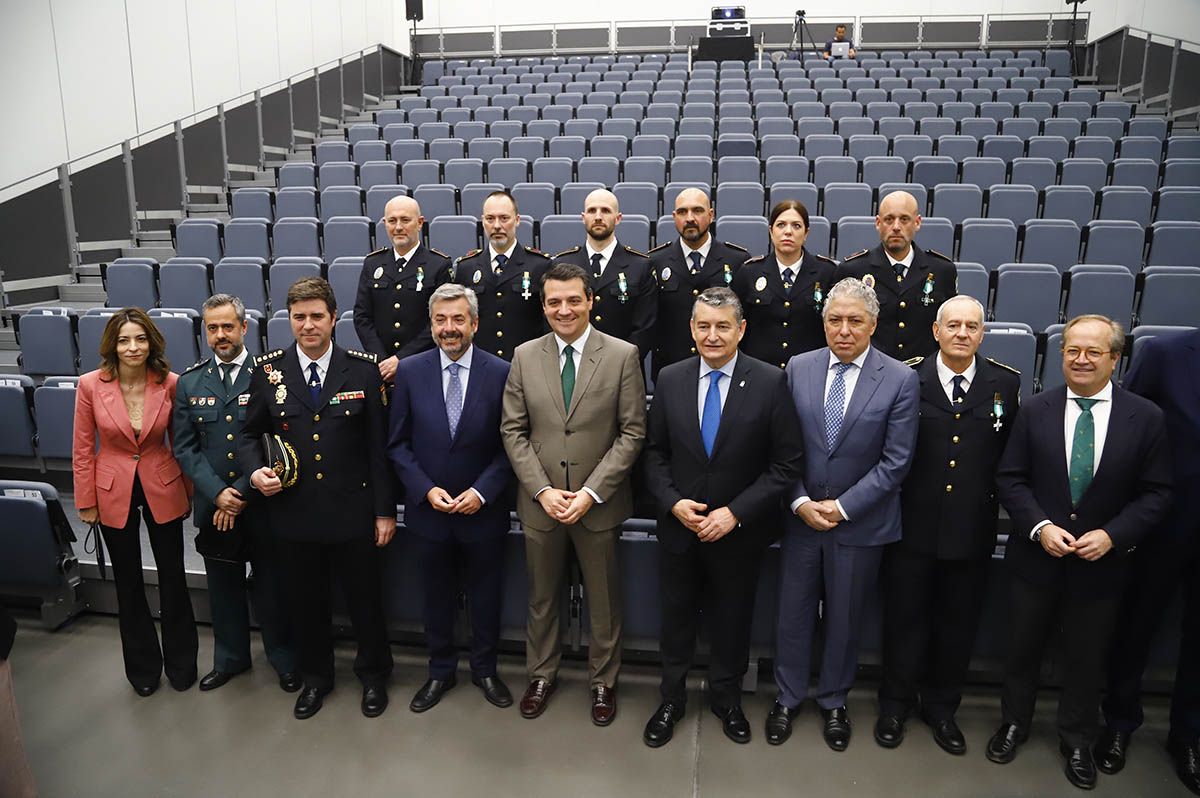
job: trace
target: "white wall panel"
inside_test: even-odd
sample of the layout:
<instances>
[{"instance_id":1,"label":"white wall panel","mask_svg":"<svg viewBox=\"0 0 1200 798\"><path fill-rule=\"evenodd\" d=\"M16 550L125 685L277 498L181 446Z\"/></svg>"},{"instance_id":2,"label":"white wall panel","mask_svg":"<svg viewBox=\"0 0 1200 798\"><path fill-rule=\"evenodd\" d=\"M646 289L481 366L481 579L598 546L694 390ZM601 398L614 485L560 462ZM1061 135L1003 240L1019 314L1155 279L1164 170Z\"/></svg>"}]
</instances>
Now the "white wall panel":
<instances>
[{"instance_id":1,"label":"white wall panel","mask_svg":"<svg viewBox=\"0 0 1200 798\"><path fill-rule=\"evenodd\" d=\"M0 187L23 179L43 169L51 168L68 159L49 0L0 0L0 60L0 75L21 77L0 80L0 106L8 111L8 120L0 128L0 146L6 155L0 158Z\"/></svg>"},{"instance_id":2,"label":"white wall panel","mask_svg":"<svg viewBox=\"0 0 1200 798\"><path fill-rule=\"evenodd\" d=\"M311 4L306 2L288 2L276 16L277 37L280 56L280 64L281 78L286 78L311 68L316 63L313 44L313 20Z\"/></svg>"},{"instance_id":3,"label":"white wall panel","mask_svg":"<svg viewBox=\"0 0 1200 798\"><path fill-rule=\"evenodd\" d=\"M186 0L126 0L131 46L130 52L133 74L137 130L146 131L171 122L192 112L192 70L189 52Z\"/></svg>"},{"instance_id":4,"label":"white wall panel","mask_svg":"<svg viewBox=\"0 0 1200 798\"><path fill-rule=\"evenodd\" d=\"M235 22L237 34L237 58L239 65L239 93L251 92L280 78L280 62L275 0L237 0L235 7L236 13Z\"/></svg>"},{"instance_id":5,"label":"white wall panel","mask_svg":"<svg viewBox=\"0 0 1200 798\"><path fill-rule=\"evenodd\" d=\"M240 76L234 0L188 0L187 10L192 76L193 108L197 111L216 105L240 93Z\"/></svg>"},{"instance_id":6,"label":"white wall panel","mask_svg":"<svg viewBox=\"0 0 1200 798\"><path fill-rule=\"evenodd\" d=\"M341 22L341 45L338 52L343 55L362 48L369 29L367 17L367 5L366 0L344 0L339 6Z\"/></svg>"},{"instance_id":7,"label":"white wall panel","mask_svg":"<svg viewBox=\"0 0 1200 798\"><path fill-rule=\"evenodd\" d=\"M328 0L310 0L313 20L313 33L314 65L320 64L337 59L344 54L342 47L342 19L339 3ZM293 0L298 3L302 0Z\"/></svg>"},{"instance_id":8,"label":"white wall panel","mask_svg":"<svg viewBox=\"0 0 1200 798\"><path fill-rule=\"evenodd\" d=\"M68 157L75 158L109 146L129 136L136 130L133 88L124 4L123 0L99 0L83 3L72 0L52 0L55 43L58 58L67 141Z\"/></svg>"}]
</instances>

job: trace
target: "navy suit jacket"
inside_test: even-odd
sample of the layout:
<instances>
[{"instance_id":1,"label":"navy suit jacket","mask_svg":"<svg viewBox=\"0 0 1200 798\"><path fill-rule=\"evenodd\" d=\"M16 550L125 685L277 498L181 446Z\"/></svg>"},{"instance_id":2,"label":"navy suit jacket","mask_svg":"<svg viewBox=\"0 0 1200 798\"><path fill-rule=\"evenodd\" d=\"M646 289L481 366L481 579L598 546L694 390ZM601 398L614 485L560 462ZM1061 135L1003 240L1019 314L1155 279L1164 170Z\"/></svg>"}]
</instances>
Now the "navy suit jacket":
<instances>
[{"instance_id":1,"label":"navy suit jacket","mask_svg":"<svg viewBox=\"0 0 1200 798\"><path fill-rule=\"evenodd\" d=\"M1154 402L1163 412L1171 454L1175 488L1173 507L1162 529L1162 542L1193 546L1200 545L1194 533L1197 515L1200 511L1200 494L1194 488L1200 481L1200 329L1184 333L1161 335L1144 341L1123 380L1123 387Z\"/></svg>"},{"instance_id":2,"label":"navy suit jacket","mask_svg":"<svg viewBox=\"0 0 1200 798\"><path fill-rule=\"evenodd\" d=\"M510 522L512 471L499 434L502 398L509 371L509 363L475 346L457 434L451 439L442 386L440 349L434 348L399 361L393 394L388 454L406 489L405 526L411 531L430 540L473 540L508 533ZM485 505L474 515L448 514L432 509L426 495L434 486L443 488L453 497L473 486L485 499Z\"/></svg>"},{"instance_id":3,"label":"navy suit jacket","mask_svg":"<svg viewBox=\"0 0 1200 798\"><path fill-rule=\"evenodd\" d=\"M1006 547L1006 561L1013 572L1032 582L1049 585L1068 576L1080 591L1101 593L1121 590L1128 560L1125 555L1164 517L1170 501L1171 485L1170 463L1162 412L1149 401L1116 386L1102 455L1094 476L1077 507L1072 506L1064 437L1066 387L1034 395L1019 413L998 468L997 481L1000 498L1012 520L1013 528ZM1104 529L1113 541L1112 551L1093 563L1075 556L1053 557L1028 536L1035 525L1046 519L1077 537L1095 529Z\"/></svg>"},{"instance_id":4,"label":"navy suit jacket","mask_svg":"<svg viewBox=\"0 0 1200 798\"><path fill-rule=\"evenodd\" d=\"M814 500L837 499L849 517L829 532L817 532L789 511L788 530L814 534L835 534L840 544L854 546L876 546L894 542L901 537L900 489L914 455L918 423L920 385L915 371L871 346L843 417L840 433L832 448L827 445L825 432L824 395L830 355L828 346L790 358L785 371L803 431L805 459L803 475L784 500L789 506L796 498L806 495Z\"/></svg>"}]
</instances>

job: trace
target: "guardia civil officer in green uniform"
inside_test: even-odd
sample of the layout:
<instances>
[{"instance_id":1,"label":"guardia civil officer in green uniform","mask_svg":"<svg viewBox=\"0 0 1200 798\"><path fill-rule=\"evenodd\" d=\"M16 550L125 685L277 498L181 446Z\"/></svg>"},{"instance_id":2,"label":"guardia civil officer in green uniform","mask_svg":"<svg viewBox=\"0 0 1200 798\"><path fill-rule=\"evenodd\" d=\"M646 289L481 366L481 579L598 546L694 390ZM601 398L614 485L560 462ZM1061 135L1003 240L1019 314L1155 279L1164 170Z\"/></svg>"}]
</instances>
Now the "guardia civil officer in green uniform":
<instances>
[{"instance_id":1,"label":"guardia civil officer in green uniform","mask_svg":"<svg viewBox=\"0 0 1200 798\"><path fill-rule=\"evenodd\" d=\"M365 351L378 355L380 373L385 383L391 383L399 359L432 347L427 305L429 296L437 286L450 281L450 261L444 254L430 248L421 241L420 234L425 220L416 201L410 197L398 196L389 201L385 207L383 222L392 245L366 255L358 284L354 310L354 326Z\"/></svg>"},{"instance_id":2,"label":"guardia civil officer in green uniform","mask_svg":"<svg viewBox=\"0 0 1200 798\"><path fill-rule=\"evenodd\" d=\"M520 218L517 202L509 192L500 190L487 195L482 206L481 220L488 243L484 249L472 251L457 260L452 271L453 281L473 290L477 294L479 309L479 326L474 339L475 346L510 362L517 345L544 335L548 331L539 294L542 276L551 264L550 258L536 249L525 247L516 239Z\"/></svg>"},{"instance_id":3,"label":"guardia civil officer in green uniform","mask_svg":"<svg viewBox=\"0 0 1200 798\"><path fill-rule=\"evenodd\" d=\"M854 276L875 288L881 306L876 331L872 337L872 345L891 357L904 360L917 356L928 356L938 351L937 343L929 332L936 318L938 307L948 298L956 295L957 271L954 262L946 256L933 250L923 250L912 241L922 224L917 200L909 192L898 191L887 194L880 202L876 224L881 240L880 246L858 252L844 259L837 271L837 280Z\"/></svg>"},{"instance_id":4,"label":"guardia civil officer in green uniform","mask_svg":"<svg viewBox=\"0 0 1200 798\"><path fill-rule=\"evenodd\" d=\"M252 366L244 342L246 327L244 303L236 296L217 293L203 304L203 322L208 345L215 355L197 362L180 376L176 391L173 425L175 458L195 486L193 520L198 530L196 549L204 556L214 639L214 668L198 683L201 691L213 690L252 666L248 598L253 602L268 660L278 674L280 687L289 693L299 689L300 683L283 588L281 556L276 538L267 521L262 498L253 496L236 454L237 442L247 407ZM252 564L253 581L246 580L246 562Z\"/></svg>"},{"instance_id":5,"label":"guardia civil officer in green uniform","mask_svg":"<svg viewBox=\"0 0 1200 798\"><path fill-rule=\"evenodd\" d=\"M337 305L330 285L322 278L304 278L291 285L287 295L289 317L296 344L255 357L246 419L239 446L239 456L252 488L263 495L284 554L302 687L293 712L299 720L315 716L334 684L331 581L337 575L358 646L353 669L363 685L361 710L369 718L382 714L388 703L386 683L393 666L383 607L379 548L389 544L396 528L396 507L387 457L387 401L375 354L342 349L331 341ZM268 458L263 437L271 435L272 451Z\"/></svg>"}]
</instances>

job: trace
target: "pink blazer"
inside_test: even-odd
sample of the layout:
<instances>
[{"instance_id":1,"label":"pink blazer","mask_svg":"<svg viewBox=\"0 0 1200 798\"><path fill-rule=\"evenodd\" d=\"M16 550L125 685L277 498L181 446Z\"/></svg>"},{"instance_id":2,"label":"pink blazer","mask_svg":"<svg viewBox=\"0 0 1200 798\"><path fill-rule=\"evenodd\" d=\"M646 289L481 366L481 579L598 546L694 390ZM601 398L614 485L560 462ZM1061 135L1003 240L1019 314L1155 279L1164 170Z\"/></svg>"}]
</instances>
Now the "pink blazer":
<instances>
[{"instance_id":1,"label":"pink blazer","mask_svg":"<svg viewBox=\"0 0 1200 798\"><path fill-rule=\"evenodd\" d=\"M184 516L189 512L191 486L174 458L169 438L177 375L171 372L161 385L150 375L145 386L143 426L139 437L135 438L117 379L106 382L100 379L101 371L88 372L80 378L76 398L74 422L73 459L75 501L78 508L99 507L101 524L120 529L128 522L134 477L138 476L154 519L161 524Z\"/></svg>"}]
</instances>

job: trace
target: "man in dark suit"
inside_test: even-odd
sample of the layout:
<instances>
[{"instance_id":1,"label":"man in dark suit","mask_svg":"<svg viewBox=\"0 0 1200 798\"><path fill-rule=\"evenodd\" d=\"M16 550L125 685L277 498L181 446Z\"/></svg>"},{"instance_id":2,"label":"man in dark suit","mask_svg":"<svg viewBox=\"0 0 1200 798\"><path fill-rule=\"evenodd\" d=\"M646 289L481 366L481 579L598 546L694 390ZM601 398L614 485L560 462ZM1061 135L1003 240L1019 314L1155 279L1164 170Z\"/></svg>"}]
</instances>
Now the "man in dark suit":
<instances>
[{"instance_id":1,"label":"man in dark suit","mask_svg":"<svg viewBox=\"0 0 1200 798\"><path fill-rule=\"evenodd\" d=\"M513 698L496 671L505 544L510 525L508 491L513 475L499 433L502 400L509 364L471 344L478 325L478 304L473 290L451 282L436 289L430 296L431 330L438 348L404 359L398 367L393 398L389 454L410 499L405 508L405 527L410 531L423 579L425 631L430 651L428 679L411 701L410 710L422 713L437 704L446 691L455 686L458 656L453 639L459 573L465 580L471 617L472 641L470 659L472 680L489 702L500 707L511 706Z\"/></svg>"},{"instance_id":2,"label":"man in dark suit","mask_svg":"<svg viewBox=\"0 0 1200 798\"><path fill-rule=\"evenodd\" d=\"M272 526L281 541L286 567L298 661L304 684L293 710L299 720L315 716L334 683L331 576L337 573L358 646L354 669L363 686L361 710L369 718L382 714L388 703L386 683L393 666L384 613L378 548L388 544L395 532L396 510L386 450L387 434L386 396L375 354L345 350L331 343L337 304L331 286L321 278L303 278L292 285L286 296L295 345L255 357L248 408L239 448L242 472L250 474L250 485L264 496ZM268 462L263 442L264 435L277 436L297 464L290 474L277 462Z\"/></svg>"},{"instance_id":3,"label":"man in dark suit","mask_svg":"<svg viewBox=\"0 0 1200 798\"><path fill-rule=\"evenodd\" d=\"M408 196L396 196L386 204L383 221L392 245L371 253L365 258L358 285L354 310L354 326L365 351L378 355L380 373L385 383L391 383L399 359L431 347L426 297L438 286L450 280L450 262L446 255L421 244L420 233L425 220L416 201Z\"/></svg>"},{"instance_id":4,"label":"man in dark suit","mask_svg":"<svg viewBox=\"0 0 1200 798\"><path fill-rule=\"evenodd\" d=\"M730 288L707 288L696 300L690 327L700 356L676 363L661 372L650 411L643 463L645 480L657 506L662 614L661 650L663 671L660 689L662 703L646 725L643 740L654 748L671 740L675 723L684 715L687 698L685 680L692 663L701 608L706 612L711 650L709 674L711 710L721 719L724 734L736 743L750 742L750 727L741 708L741 681L747 669L754 600L764 551L779 535L779 506L785 491L799 476L802 462L801 434L784 375L780 370L737 351L746 327L739 300Z\"/></svg>"},{"instance_id":5,"label":"man in dark suit","mask_svg":"<svg viewBox=\"0 0 1200 798\"><path fill-rule=\"evenodd\" d=\"M555 256L554 264L569 263L583 268L591 277L593 296L592 325L602 332L637 345L641 362L653 348L657 313L657 285L650 269L650 261L646 254L619 243L615 233L621 214L616 196L608 190L598 188L587 196L582 216L587 238L584 247L573 247Z\"/></svg>"},{"instance_id":6,"label":"man in dark suit","mask_svg":"<svg viewBox=\"0 0 1200 798\"><path fill-rule=\"evenodd\" d=\"M1097 765L1104 773L1115 773L1122 769L1131 735L1142 724L1141 686L1150 648L1168 607L1181 585L1184 593L1182 632L1172 699L1168 745L1180 779L1191 791L1200 795L1200 752L1197 745L1200 728L1200 576L1200 496L1194 488L1200 483L1200 344L1200 331L1156 336L1143 343L1123 381L1124 389L1155 402L1163 412L1171 451L1174 486L1172 507L1164 523L1132 554L1130 582L1118 617L1109 664L1108 687L1103 705L1107 728L1096 748Z\"/></svg>"},{"instance_id":7,"label":"man in dark suit","mask_svg":"<svg viewBox=\"0 0 1200 798\"><path fill-rule=\"evenodd\" d=\"M552 262L549 257L535 249L525 247L516 240L520 217L516 201L508 191L497 191L488 195L483 204L481 219L489 245L459 258L452 271L453 281L471 288L476 294L479 305L479 329L474 342L476 347L510 362L517 345L545 334L547 330L539 298L540 279Z\"/></svg>"},{"instance_id":8,"label":"man in dark suit","mask_svg":"<svg viewBox=\"0 0 1200 798\"><path fill-rule=\"evenodd\" d=\"M880 307L879 326L871 342L883 353L898 359L930 355L939 350L936 342L929 333L941 303L957 293L957 270L951 258L932 250L924 250L912 241L922 224L917 200L908 192L897 191L887 194L880 202L876 223L882 245L870 250L863 250L844 259L837 271L837 279L856 277L871 285L878 294Z\"/></svg>"},{"instance_id":9,"label":"man in dark suit","mask_svg":"<svg viewBox=\"0 0 1200 798\"><path fill-rule=\"evenodd\" d=\"M894 748L902 742L906 717L918 707L939 746L953 755L966 753L966 741L955 720L983 606L989 561L995 548L998 516L995 471L1018 410L1020 377L1014 369L976 354L984 336L984 307L971 296L955 296L942 304L932 330L939 354L907 361L917 370L921 390L918 433L913 463L901 490L902 538L887 547L882 568L884 593L883 677L879 692L880 713L873 736L882 747Z\"/></svg>"},{"instance_id":10,"label":"man in dark suit","mask_svg":"<svg viewBox=\"0 0 1200 798\"><path fill-rule=\"evenodd\" d=\"M822 714L824 739L833 751L845 751L852 733L845 702L856 673L859 637L868 592L876 582L884 546L900 538L900 487L911 465L918 423L919 384L915 372L870 346L880 310L874 291L860 280L849 278L837 283L826 298L824 317L828 346L791 358L785 371L804 435L804 470L786 498L789 506L782 543L779 609L775 677L780 692L765 724L768 744L781 744L790 736L793 720L807 694L819 604L823 604L824 647L815 698Z\"/></svg>"},{"instance_id":11,"label":"man in dark suit","mask_svg":"<svg viewBox=\"0 0 1200 798\"><path fill-rule=\"evenodd\" d=\"M280 549L260 501L252 503L248 480L236 460L237 440L248 407L251 366L244 342L246 327L244 303L237 297L219 293L203 303L203 323L212 358L206 358L184 371L177 384L173 423L173 447L176 460L195 486L193 519L198 529L196 549L204 556L214 640L214 668L198 682L201 691L216 689L251 667L249 597L253 599L267 658L279 675L280 687L290 693L301 687L285 602ZM253 583L246 579L246 563L253 565Z\"/></svg>"},{"instance_id":12,"label":"man in dark suit","mask_svg":"<svg viewBox=\"0 0 1200 798\"><path fill-rule=\"evenodd\" d=\"M658 285L654 351L652 361L654 380L664 366L696 356L697 350L689 331L692 309L698 295L708 288L731 286L735 274L747 257L747 252L743 247L715 240L709 231L715 214L705 189L689 188L678 193L672 217L680 238L675 242L664 243L649 252L651 271Z\"/></svg>"},{"instance_id":13,"label":"man in dark suit","mask_svg":"<svg viewBox=\"0 0 1200 798\"><path fill-rule=\"evenodd\" d=\"M987 745L987 758L1002 765L1012 761L1030 731L1044 648L1052 633L1061 640L1063 683L1056 722L1068 781L1087 790L1097 783L1092 747L1099 731L1098 715L1107 654L1129 570L1129 553L1163 518L1170 502L1171 476L1163 414L1152 402L1112 385L1110 380L1124 346L1121 326L1102 316L1086 315L1069 320L1063 332L1063 366L1066 388L1039 393L1022 408L999 467L997 480L1001 499L1013 522L1005 559L1011 572L1009 642L1002 693L1002 723Z\"/></svg>"}]
</instances>

